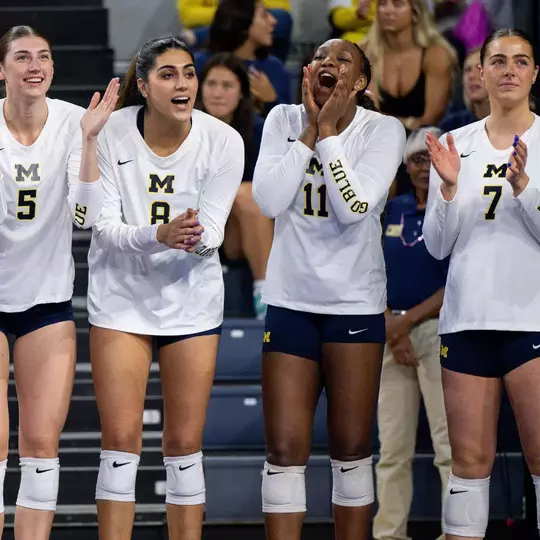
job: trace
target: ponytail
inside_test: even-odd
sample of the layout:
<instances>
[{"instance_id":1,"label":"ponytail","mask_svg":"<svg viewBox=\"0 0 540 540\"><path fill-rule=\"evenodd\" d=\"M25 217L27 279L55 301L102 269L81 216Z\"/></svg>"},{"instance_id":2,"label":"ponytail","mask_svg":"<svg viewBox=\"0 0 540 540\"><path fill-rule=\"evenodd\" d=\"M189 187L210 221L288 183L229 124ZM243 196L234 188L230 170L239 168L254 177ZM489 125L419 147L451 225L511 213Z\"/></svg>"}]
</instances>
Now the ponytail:
<instances>
[{"instance_id":1,"label":"ponytail","mask_svg":"<svg viewBox=\"0 0 540 540\"><path fill-rule=\"evenodd\" d=\"M357 105L367 110L378 112L378 110L374 101L368 94L364 93L357 95Z\"/></svg>"},{"instance_id":2,"label":"ponytail","mask_svg":"<svg viewBox=\"0 0 540 540\"><path fill-rule=\"evenodd\" d=\"M117 100L116 111L126 107L138 105L145 105L146 101L145 100L139 91L137 83L137 66L138 54L132 60L129 66L122 84L118 101Z\"/></svg>"}]
</instances>

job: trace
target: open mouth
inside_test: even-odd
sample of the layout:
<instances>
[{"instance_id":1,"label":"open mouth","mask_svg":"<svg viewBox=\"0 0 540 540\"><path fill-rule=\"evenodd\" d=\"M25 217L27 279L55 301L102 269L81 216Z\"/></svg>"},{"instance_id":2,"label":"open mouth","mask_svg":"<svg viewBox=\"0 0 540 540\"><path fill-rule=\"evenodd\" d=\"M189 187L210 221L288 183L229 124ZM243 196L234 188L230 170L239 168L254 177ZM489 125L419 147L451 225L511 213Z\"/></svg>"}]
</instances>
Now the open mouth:
<instances>
[{"instance_id":1,"label":"open mouth","mask_svg":"<svg viewBox=\"0 0 540 540\"><path fill-rule=\"evenodd\" d=\"M319 73L318 77L318 81L321 87L333 89L335 87L337 83L337 79L334 75L327 71L323 71Z\"/></svg>"},{"instance_id":2,"label":"open mouth","mask_svg":"<svg viewBox=\"0 0 540 540\"><path fill-rule=\"evenodd\" d=\"M172 98L171 102L175 105L181 106L184 108L186 108L190 100L190 98L185 96L180 96Z\"/></svg>"}]
</instances>

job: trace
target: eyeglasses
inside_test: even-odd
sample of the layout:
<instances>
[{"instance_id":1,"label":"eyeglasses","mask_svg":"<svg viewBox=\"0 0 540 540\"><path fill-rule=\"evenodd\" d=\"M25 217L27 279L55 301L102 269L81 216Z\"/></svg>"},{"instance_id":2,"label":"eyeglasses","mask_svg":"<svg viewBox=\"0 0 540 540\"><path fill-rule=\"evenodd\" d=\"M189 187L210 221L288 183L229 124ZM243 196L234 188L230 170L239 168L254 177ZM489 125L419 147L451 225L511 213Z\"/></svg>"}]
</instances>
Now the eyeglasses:
<instances>
[{"instance_id":1,"label":"eyeglasses","mask_svg":"<svg viewBox=\"0 0 540 540\"><path fill-rule=\"evenodd\" d=\"M421 235L413 241L411 242L407 242L404 237L404 214L401 215L400 226L400 238L404 247L413 247L424 240L423 235L424 234Z\"/></svg>"}]
</instances>

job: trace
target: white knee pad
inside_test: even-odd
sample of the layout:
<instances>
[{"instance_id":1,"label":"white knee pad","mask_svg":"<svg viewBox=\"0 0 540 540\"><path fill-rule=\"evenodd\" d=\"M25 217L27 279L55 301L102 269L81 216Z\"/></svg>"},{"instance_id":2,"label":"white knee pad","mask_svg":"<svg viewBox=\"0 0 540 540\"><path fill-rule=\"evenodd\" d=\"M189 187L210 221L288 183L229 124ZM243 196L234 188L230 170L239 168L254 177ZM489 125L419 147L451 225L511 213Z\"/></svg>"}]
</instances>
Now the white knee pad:
<instances>
[{"instance_id":1,"label":"white knee pad","mask_svg":"<svg viewBox=\"0 0 540 540\"><path fill-rule=\"evenodd\" d=\"M0 514L5 512L4 511L4 482L7 466L7 460L5 460L0 462Z\"/></svg>"},{"instance_id":2,"label":"white knee pad","mask_svg":"<svg viewBox=\"0 0 540 540\"><path fill-rule=\"evenodd\" d=\"M443 507L444 533L452 535L477 538L484 538L489 520L489 495L490 477L483 479L462 479L450 474L444 498Z\"/></svg>"},{"instance_id":3,"label":"white knee pad","mask_svg":"<svg viewBox=\"0 0 540 540\"><path fill-rule=\"evenodd\" d=\"M26 457L20 458L21 478L16 505L22 507L38 510L51 511L55 511L56 507L58 492L60 467L58 458L47 459L41 458L31 458Z\"/></svg>"},{"instance_id":4,"label":"white knee pad","mask_svg":"<svg viewBox=\"0 0 540 540\"><path fill-rule=\"evenodd\" d=\"M373 459L371 455L370 457L364 459L345 462L331 459L332 472L333 478L332 503L339 506L352 507L357 507L366 506L372 504L375 499L374 490L373 467Z\"/></svg>"},{"instance_id":5,"label":"white knee pad","mask_svg":"<svg viewBox=\"0 0 540 540\"><path fill-rule=\"evenodd\" d=\"M540 476L532 475L532 477L535 489L537 508L537 526L540 531Z\"/></svg>"},{"instance_id":6,"label":"white knee pad","mask_svg":"<svg viewBox=\"0 0 540 540\"><path fill-rule=\"evenodd\" d=\"M166 470L166 504L184 506L205 504L206 498L205 480L202 460L203 456L202 452L198 452L190 455L175 457L164 457L164 463Z\"/></svg>"},{"instance_id":7,"label":"white knee pad","mask_svg":"<svg viewBox=\"0 0 540 540\"><path fill-rule=\"evenodd\" d=\"M96 491L95 496L96 500L101 500L121 502L135 502L135 488L138 465L140 460L140 456L135 454L117 451L103 450L100 455L100 464L96 487Z\"/></svg>"},{"instance_id":8,"label":"white knee pad","mask_svg":"<svg viewBox=\"0 0 540 540\"><path fill-rule=\"evenodd\" d=\"M262 509L264 513L301 513L306 512L305 466L295 466L283 467L269 464L265 462L263 471L262 486Z\"/></svg>"}]
</instances>

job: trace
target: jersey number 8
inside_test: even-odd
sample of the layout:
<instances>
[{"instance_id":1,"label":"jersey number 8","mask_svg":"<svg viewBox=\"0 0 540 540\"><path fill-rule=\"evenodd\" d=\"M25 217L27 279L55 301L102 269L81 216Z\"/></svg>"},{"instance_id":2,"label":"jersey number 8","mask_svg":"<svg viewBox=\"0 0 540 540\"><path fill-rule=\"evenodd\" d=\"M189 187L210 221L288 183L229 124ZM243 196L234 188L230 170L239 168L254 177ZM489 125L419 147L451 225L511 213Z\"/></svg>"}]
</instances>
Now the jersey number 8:
<instances>
[{"instance_id":1,"label":"jersey number 8","mask_svg":"<svg viewBox=\"0 0 540 540\"><path fill-rule=\"evenodd\" d=\"M150 221L151 225L159 224L165 224L169 223L170 217L170 207L169 203L162 201L154 201L151 206L150 217Z\"/></svg>"},{"instance_id":2,"label":"jersey number 8","mask_svg":"<svg viewBox=\"0 0 540 540\"><path fill-rule=\"evenodd\" d=\"M16 215L19 220L25 221L29 221L34 219L36 215L36 207L37 189L21 189L18 193L18 198L17 207L21 209L17 213Z\"/></svg>"}]
</instances>

